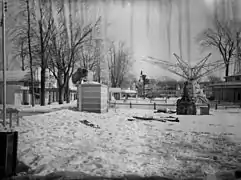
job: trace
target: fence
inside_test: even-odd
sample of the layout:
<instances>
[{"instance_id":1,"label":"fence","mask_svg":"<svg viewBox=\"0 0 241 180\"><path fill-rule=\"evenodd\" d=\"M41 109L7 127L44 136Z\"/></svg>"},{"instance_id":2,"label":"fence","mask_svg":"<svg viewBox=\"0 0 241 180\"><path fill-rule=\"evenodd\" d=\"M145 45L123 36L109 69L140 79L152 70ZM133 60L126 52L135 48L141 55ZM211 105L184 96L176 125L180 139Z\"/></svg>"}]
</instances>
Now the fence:
<instances>
[{"instance_id":1,"label":"fence","mask_svg":"<svg viewBox=\"0 0 241 180\"><path fill-rule=\"evenodd\" d=\"M139 103L129 102L127 103L123 102L125 103L115 102L109 102L109 107L128 108L146 109L151 109L149 110L153 109L155 110L161 108L175 108L176 105L174 104L165 104L149 103Z\"/></svg>"},{"instance_id":2,"label":"fence","mask_svg":"<svg viewBox=\"0 0 241 180\"><path fill-rule=\"evenodd\" d=\"M153 103L144 103L124 102L109 102L109 107L112 108L128 108L145 109L154 110L163 108L176 109L176 104L166 104L164 103L160 104L155 102ZM241 104L237 104L223 103L219 104L217 103L211 103L210 108L219 109L237 108L241 108ZM206 104L196 104L197 108L204 106L206 106Z\"/></svg>"}]
</instances>

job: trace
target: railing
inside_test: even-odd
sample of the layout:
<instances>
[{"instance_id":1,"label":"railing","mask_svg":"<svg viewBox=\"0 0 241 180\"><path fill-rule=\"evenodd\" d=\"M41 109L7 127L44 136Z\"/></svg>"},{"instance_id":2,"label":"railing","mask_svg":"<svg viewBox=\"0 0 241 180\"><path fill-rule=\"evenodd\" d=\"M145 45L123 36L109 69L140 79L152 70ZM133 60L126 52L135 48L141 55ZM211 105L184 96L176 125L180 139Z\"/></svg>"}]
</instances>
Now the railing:
<instances>
[{"instance_id":1,"label":"railing","mask_svg":"<svg viewBox=\"0 0 241 180\"><path fill-rule=\"evenodd\" d=\"M155 103L143 103L127 102L122 102L124 103L118 102L109 102L109 107L114 107L129 108L146 109L153 109L155 110L159 108L165 108L163 107L168 108L166 107L170 108L174 108L177 106L174 104L158 104L154 102Z\"/></svg>"},{"instance_id":2,"label":"railing","mask_svg":"<svg viewBox=\"0 0 241 180\"><path fill-rule=\"evenodd\" d=\"M172 104L164 103L155 103L157 102L149 103L145 103L127 102L110 102L108 103L110 108L128 108L145 109L154 110L163 108L176 109L176 103ZM210 108L219 109L237 108L241 108L241 104L238 104L222 103L219 104L215 102L212 102L210 106ZM204 106L208 106L205 104L197 104L196 107L198 108Z\"/></svg>"},{"instance_id":3,"label":"railing","mask_svg":"<svg viewBox=\"0 0 241 180\"><path fill-rule=\"evenodd\" d=\"M240 102L238 103L226 102L215 101L211 102L211 107L212 107L216 109L220 109L235 108L241 108L241 103Z\"/></svg>"}]
</instances>

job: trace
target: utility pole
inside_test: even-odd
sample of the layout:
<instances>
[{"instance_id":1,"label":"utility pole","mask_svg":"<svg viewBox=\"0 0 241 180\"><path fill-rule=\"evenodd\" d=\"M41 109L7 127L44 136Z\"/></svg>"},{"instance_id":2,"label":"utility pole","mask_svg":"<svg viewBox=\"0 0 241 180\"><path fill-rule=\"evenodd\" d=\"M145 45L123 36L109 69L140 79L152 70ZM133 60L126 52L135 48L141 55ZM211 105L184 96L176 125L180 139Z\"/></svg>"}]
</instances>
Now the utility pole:
<instances>
[{"instance_id":1,"label":"utility pole","mask_svg":"<svg viewBox=\"0 0 241 180\"><path fill-rule=\"evenodd\" d=\"M2 0L2 56L3 72L3 92L2 96L3 102L2 101L3 105L3 111L2 109L3 115L3 125L5 128L6 124L6 73L5 75L6 69L6 64L5 60L6 62L5 46L5 13L7 10L7 2L4 0Z\"/></svg>"},{"instance_id":2,"label":"utility pole","mask_svg":"<svg viewBox=\"0 0 241 180\"><path fill-rule=\"evenodd\" d=\"M235 70L234 74L235 73L239 73L240 71L240 65L239 52L240 54L239 49L239 37L240 33L237 29L236 36L236 45L235 43L236 47L236 60L234 64L235 68L234 66Z\"/></svg>"},{"instance_id":3,"label":"utility pole","mask_svg":"<svg viewBox=\"0 0 241 180\"><path fill-rule=\"evenodd\" d=\"M240 51L239 46L240 40L239 42L240 38L240 34L239 21L239 8L238 10L239 5L239 1L237 0L233 1L231 1L232 11L233 14L231 15L233 16L232 20L234 21L235 25L235 37L234 35L235 43L236 51L235 58L234 69L234 73L239 73L240 71L240 62L239 55Z\"/></svg>"},{"instance_id":4,"label":"utility pole","mask_svg":"<svg viewBox=\"0 0 241 180\"><path fill-rule=\"evenodd\" d=\"M30 68L31 84L31 103L33 108L35 105L35 95L34 84L33 69L33 65L32 58L33 60L32 56L31 43L30 28L31 28L30 25L30 13L29 0L26 1L27 9L28 28L27 32L28 40L29 58L30 62Z\"/></svg>"}]
</instances>

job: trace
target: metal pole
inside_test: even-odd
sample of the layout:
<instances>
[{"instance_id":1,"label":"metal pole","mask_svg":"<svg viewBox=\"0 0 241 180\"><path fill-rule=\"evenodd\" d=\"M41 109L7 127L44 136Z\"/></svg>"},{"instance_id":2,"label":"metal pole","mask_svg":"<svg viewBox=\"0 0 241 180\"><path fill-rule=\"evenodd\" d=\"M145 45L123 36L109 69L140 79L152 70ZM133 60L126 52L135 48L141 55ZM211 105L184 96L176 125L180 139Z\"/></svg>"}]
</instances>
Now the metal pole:
<instances>
[{"instance_id":1,"label":"metal pole","mask_svg":"<svg viewBox=\"0 0 241 180\"><path fill-rule=\"evenodd\" d=\"M4 5L5 0L2 0L2 56L3 72L3 96L2 94L3 98L2 97L3 101L3 125L5 128L6 124L6 78L5 74L6 66L5 59L6 61L5 54L5 6L4 8L5 4Z\"/></svg>"},{"instance_id":2,"label":"metal pole","mask_svg":"<svg viewBox=\"0 0 241 180\"><path fill-rule=\"evenodd\" d=\"M236 69L236 72L234 73L239 73L240 71L240 67L239 52L239 36L240 34L237 28L236 37L236 63L234 63L236 67L237 65Z\"/></svg>"}]
</instances>

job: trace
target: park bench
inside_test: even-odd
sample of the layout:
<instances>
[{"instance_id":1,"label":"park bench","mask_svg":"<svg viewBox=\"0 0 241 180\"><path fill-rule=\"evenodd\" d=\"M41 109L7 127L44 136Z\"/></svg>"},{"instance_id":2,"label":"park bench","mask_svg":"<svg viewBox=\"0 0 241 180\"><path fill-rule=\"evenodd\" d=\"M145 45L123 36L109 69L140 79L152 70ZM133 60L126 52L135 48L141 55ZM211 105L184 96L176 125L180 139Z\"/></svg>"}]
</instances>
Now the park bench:
<instances>
[{"instance_id":1,"label":"park bench","mask_svg":"<svg viewBox=\"0 0 241 180\"><path fill-rule=\"evenodd\" d=\"M17 120L17 126L19 126L19 118L20 120L19 115L20 110L18 108L14 107L6 107L6 117L9 117L9 126L12 127L12 121L14 116L14 114ZM3 114L3 109L1 107L0 111L2 117Z\"/></svg>"}]
</instances>

